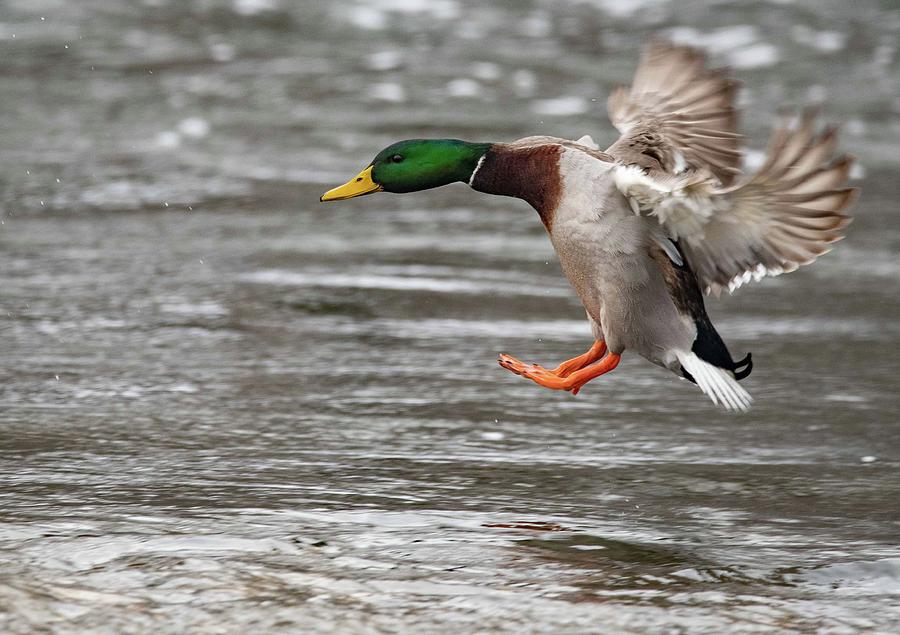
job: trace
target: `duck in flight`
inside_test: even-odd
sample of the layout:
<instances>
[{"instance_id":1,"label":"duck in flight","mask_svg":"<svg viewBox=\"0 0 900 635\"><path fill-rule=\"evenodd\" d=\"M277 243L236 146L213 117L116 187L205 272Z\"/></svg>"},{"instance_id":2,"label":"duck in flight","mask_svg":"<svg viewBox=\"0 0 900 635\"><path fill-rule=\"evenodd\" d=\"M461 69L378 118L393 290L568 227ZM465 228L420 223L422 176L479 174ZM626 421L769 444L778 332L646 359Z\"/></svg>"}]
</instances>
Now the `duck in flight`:
<instances>
[{"instance_id":1,"label":"duck in flight","mask_svg":"<svg viewBox=\"0 0 900 635\"><path fill-rule=\"evenodd\" d=\"M609 116L621 135L605 152L587 135L575 141L535 135L508 143L475 143L452 139L415 139L398 142L382 150L356 178L323 194L321 201L343 200L377 192L408 193L463 181L476 191L524 199L539 213L565 274L584 305L595 341L588 351L551 369L501 354L499 365L544 387L576 393L588 382L614 369L627 349L693 382L714 402L730 410L747 410L752 398L739 383L753 368L750 354L736 362L705 312L704 295L731 291L751 280L796 270L829 250L851 219L845 213L856 195L846 184L853 158L835 155L836 128L819 129L811 110L795 121L783 120L772 134L764 162L754 173L743 173L734 99L737 85L720 69L709 69L701 51L657 41L644 48L631 87L614 90L608 101Z\"/></svg>"}]
</instances>

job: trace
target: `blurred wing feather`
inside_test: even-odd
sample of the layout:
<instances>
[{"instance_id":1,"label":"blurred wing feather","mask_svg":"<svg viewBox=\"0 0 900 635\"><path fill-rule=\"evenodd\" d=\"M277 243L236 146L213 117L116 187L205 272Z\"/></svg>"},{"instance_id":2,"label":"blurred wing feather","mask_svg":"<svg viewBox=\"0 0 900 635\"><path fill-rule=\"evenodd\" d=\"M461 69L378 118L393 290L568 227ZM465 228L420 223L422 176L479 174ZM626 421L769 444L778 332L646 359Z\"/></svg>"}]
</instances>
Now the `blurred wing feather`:
<instances>
[{"instance_id":1,"label":"blurred wing feather","mask_svg":"<svg viewBox=\"0 0 900 635\"><path fill-rule=\"evenodd\" d=\"M608 112L613 123L623 135L606 152L626 164L634 164L654 172L677 174L688 168L709 170L724 184L730 184L739 170L741 155L739 151L740 135L736 133L737 116L733 104L737 83L727 78L725 69L707 69L705 55L697 49L656 41L644 48L631 88L617 88L608 99Z\"/></svg>"},{"instance_id":2,"label":"blurred wing feather","mask_svg":"<svg viewBox=\"0 0 900 635\"><path fill-rule=\"evenodd\" d=\"M619 166L615 174L616 184L636 212L655 216L671 237L677 240L706 292L718 295L722 289L733 290L749 280L791 271L810 263L830 249L830 244L842 238L842 231L852 219L844 213L855 199L856 190L845 186L854 160L848 156L831 159L836 143L836 129L827 127L821 134L816 132L814 110L805 114L796 127L784 122L772 134L766 160L758 171L735 185L724 187L710 174L702 170L674 176L656 176L633 166Z\"/></svg>"},{"instance_id":3,"label":"blurred wing feather","mask_svg":"<svg viewBox=\"0 0 900 635\"><path fill-rule=\"evenodd\" d=\"M845 213L855 198L856 190L845 186L854 159L846 155L830 161L836 142L836 129L830 128L817 135L814 123L815 113L809 111L795 128L783 122L772 135L767 159L758 171L733 187L713 192L713 202L719 198L718 210L700 232L685 237L683 248L707 292L720 293L722 289L733 290L749 280L791 271L810 263L830 249L830 244L844 237L842 231L852 220Z\"/></svg>"}]
</instances>

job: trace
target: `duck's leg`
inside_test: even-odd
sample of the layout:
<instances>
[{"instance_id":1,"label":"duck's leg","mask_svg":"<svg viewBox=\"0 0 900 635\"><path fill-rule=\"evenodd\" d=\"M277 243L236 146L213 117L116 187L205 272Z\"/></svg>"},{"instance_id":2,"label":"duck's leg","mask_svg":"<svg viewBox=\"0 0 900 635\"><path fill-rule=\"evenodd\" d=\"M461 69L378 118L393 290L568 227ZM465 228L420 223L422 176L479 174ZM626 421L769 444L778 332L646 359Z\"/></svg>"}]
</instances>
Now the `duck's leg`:
<instances>
[{"instance_id":1,"label":"duck's leg","mask_svg":"<svg viewBox=\"0 0 900 635\"><path fill-rule=\"evenodd\" d=\"M560 377L564 378L581 369L597 361L603 357L607 350L605 342L601 340L597 340L588 351L576 357L563 362L550 372Z\"/></svg>"},{"instance_id":2,"label":"duck's leg","mask_svg":"<svg viewBox=\"0 0 900 635\"><path fill-rule=\"evenodd\" d=\"M533 381L546 388L571 391L573 395L577 394L583 385L593 379L614 369L618 364L621 358L620 354L608 353L605 357L595 364L588 365L571 373L565 377L561 377L545 369L540 368L535 365L525 368L520 371L506 366L502 359L500 363L505 367Z\"/></svg>"},{"instance_id":3,"label":"duck's leg","mask_svg":"<svg viewBox=\"0 0 900 635\"><path fill-rule=\"evenodd\" d=\"M498 361L501 366L519 375L529 376L525 373L540 374L544 376L551 375L563 379L595 362L603 357L607 350L605 342L597 339L588 351L574 358L565 361L552 370L547 369L537 364L526 364L511 356L503 354L499 357Z\"/></svg>"},{"instance_id":4,"label":"duck's leg","mask_svg":"<svg viewBox=\"0 0 900 635\"><path fill-rule=\"evenodd\" d=\"M547 369L538 364L529 364L522 362L516 358L505 354L499 356L498 361L501 366L517 374L521 375L527 370L535 369L564 378L576 371L602 358L607 349L605 342L597 339L588 351L574 358L565 361L552 370Z\"/></svg>"}]
</instances>

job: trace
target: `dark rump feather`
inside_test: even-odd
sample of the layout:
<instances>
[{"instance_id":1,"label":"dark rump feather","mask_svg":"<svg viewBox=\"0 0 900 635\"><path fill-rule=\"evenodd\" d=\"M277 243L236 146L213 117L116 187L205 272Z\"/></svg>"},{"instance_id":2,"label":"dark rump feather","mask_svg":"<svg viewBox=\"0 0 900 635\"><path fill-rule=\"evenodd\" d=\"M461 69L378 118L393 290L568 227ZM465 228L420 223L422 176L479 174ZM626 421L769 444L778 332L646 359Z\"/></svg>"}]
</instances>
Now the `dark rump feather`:
<instances>
[{"instance_id":1,"label":"dark rump feather","mask_svg":"<svg viewBox=\"0 0 900 635\"><path fill-rule=\"evenodd\" d=\"M678 310L692 318L697 329L697 335L691 349L700 359L716 366L732 372L737 380L743 379L749 375L753 366L750 352L740 361L734 361L726 345L712 323L706 311L703 297L696 274L691 268L688 259L684 257L680 244L676 241L674 245L682 256L683 265L676 265L659 247L651 253L660 266L669 292ZM682 366L681 373L687 379L696 383L693 377Z\"/></svg>"}]
</instances>

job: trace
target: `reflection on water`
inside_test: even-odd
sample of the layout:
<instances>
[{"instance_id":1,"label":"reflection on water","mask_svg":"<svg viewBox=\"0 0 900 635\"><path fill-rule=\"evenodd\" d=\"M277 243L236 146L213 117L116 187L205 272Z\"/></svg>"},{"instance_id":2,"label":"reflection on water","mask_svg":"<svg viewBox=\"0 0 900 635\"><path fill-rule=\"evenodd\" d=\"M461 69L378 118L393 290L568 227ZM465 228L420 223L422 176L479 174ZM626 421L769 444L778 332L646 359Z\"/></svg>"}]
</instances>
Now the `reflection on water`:
<instances>
[{"instance_id":1,"label":"reflection on water","mask_svg":"<svg viewBox=\"0 0 900 635\"><path fill-rule=\"evenodd\" d=\"M91 2L6 0L0 13L0 135L0 343L0 630L7 632L277 631L302 632L847 632L896 630L900 571L896 474L900 454L897 386L900 300L896 171L897 13L878 3L681 3L660 0L477 3L463 0L317 3L274 0ZM732 348L754 352L754 410L738 417L717 411L693 387L635 358L574 397L539 390L495 366L498 351L550 364L583 350L591 334L537 220L520 202L480 196L461 186L401 197L382 195L325 208L316 202L324 186L342 182L390 140L419 135L505 140L536 133L613 138L601 106L612 85L628 80L640 41L662 29L675 40L705 45L746 82L744 130L761 143L778 104L824 101L829 118L844 122L844 146L862 159L863 198L848 238L812 268L750 287L711 307Z\"/></svg>"}]
</instances>

